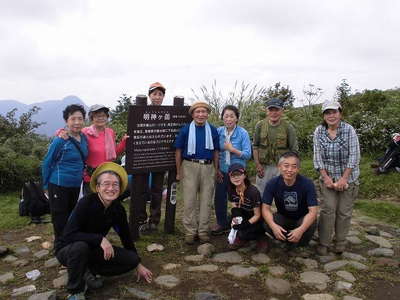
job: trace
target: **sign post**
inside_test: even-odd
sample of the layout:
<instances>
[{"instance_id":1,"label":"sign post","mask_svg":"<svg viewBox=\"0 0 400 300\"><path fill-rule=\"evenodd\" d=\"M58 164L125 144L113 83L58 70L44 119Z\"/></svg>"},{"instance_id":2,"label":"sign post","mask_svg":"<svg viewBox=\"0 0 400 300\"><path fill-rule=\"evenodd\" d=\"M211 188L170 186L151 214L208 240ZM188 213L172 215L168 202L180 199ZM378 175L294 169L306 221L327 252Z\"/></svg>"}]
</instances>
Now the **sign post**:
<instances>
[{"instance_id":1,"label":"sign post","mask_svg":"<svg viewBox=\"0 0 400 300\"><path fill-rule=\"evenodd\" d=\"M168 186L164 230L168 233L174 232L174 227L176 203L176 176L175 151L173 144L180 129L183 125L190 122L191 118L188 113L189 107L184 105L184 97L174 97L174 106L147 106L147 97L139 94L136 98L136 105L130 106L128 118L128 134L130 137L127 142L126 150L127 150L126 164L125 168L129 174L145 174L151 172L157 172L168 171ZM130 227L135 240L139 237L137 215L137 205L134 200L131 204L133 208ZM134 188L130 193L134 193L136 189ZM132 184L135 185L135 179ZM131 194L131 202L133 198Z\"/></svg>"}]
</instances>

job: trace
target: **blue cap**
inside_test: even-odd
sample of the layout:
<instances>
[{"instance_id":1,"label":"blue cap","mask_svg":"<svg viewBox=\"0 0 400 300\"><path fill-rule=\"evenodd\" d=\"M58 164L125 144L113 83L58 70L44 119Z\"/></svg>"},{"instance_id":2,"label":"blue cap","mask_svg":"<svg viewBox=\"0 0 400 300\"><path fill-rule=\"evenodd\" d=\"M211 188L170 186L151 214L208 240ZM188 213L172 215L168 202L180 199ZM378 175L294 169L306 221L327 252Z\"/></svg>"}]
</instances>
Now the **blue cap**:
<instances>
[{"instance_id":1,"label":"blue cap","mask_svg":"<svg viewBox=\"0 0 400 300\"><path fill-rule=\"evenodd\" d=\"M270 100L266 102L266 105L267 109L273 107L280 109L284 108L283 107L284 102L280 99L276 98L274 98L270 99Z\"/></svg>"},{"instance_id":2,"label":"blue cap","mask_svg":"<svg viewBox=\"0 0 400 300\"><path fill-rule=\"evenodd\" d=\"M228 170L229 175L230 174L234 172L240 172L244 174L245 172L245 168L242 164L236 163L235 163L231 165L230 166Z\"/></svg>"}]
</instances>

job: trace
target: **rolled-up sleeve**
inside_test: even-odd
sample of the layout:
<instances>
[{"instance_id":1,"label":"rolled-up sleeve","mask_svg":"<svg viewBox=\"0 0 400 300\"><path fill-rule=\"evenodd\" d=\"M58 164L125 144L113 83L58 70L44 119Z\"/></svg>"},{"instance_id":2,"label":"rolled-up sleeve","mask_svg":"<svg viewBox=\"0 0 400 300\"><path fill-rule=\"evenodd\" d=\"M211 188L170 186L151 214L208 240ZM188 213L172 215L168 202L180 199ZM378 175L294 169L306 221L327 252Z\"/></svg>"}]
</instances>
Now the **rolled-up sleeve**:
<instances>
[{"instance_id":1,"label":"rolled-up sleeve","mask_svg":"<svg viewBox=\"0 0 400 300\"><path fill-rule=\"evenodd\" d=\"M349 132L349 157L348 162L346 168L350 168L353 169L359 165L360 159L360 149L359 144L358 137L353 127L350 127Z\"/></svg>"},{"instance_id":2,"label":"rolled-up sleeve","mask_svg":"<svg viewBox=\"0 0 400 300\"><path fill-rule=\"evenodd\" d=\"M313 160L314 168L318 171L322 169L326 169L322 160L321 151L321 146L319 141L320 131L320 127L317 127L314 132L313 139Z\"/></svg>"},{"instance_id":3,"label":"rolled-up sleeve","mask_svg":"<svg viewBox=\"0 0 400 300\"><path fill-rule=\"evenodd\" d=\"M258 122L255 127L255 129L253 139L253 149L257 150L260 144L260 136L261 124L262 123Z\"/></svg>"},{"instance_id":4,"label":"rolled-up sleeve","mask_svg":"<svg viewBox=\"0 0 400 300\"><path fill-rule=\"evenodd\" d=\"M249 135L247 131L243 129L242 134L242 146L240 158L247 160L249 160L251 157L251 144Z\"/></svg>"}]
</instances>

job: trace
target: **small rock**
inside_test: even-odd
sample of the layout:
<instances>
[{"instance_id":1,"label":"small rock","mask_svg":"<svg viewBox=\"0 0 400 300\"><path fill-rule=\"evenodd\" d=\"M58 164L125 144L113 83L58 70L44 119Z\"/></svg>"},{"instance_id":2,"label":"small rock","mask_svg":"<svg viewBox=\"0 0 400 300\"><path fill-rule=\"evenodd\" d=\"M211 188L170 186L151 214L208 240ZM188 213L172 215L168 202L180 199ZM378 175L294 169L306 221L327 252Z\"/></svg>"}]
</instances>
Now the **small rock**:
<instances>
[{"instance_id":1,"label":"small rock","mask_svg":"<svg viewBox=\"0 0 400 300\"><path fill-rule=\"evenodd\" d=\"M35 269L35 270L30 271L25 274L27 278L32 280L34 281L41 276L41 272L39 270Z\"/></svg>"},{"instance_id":2,"label":"small rock","mask_svg":"<svg viewBox=\"0 0 400 300\"><path fill-rule=\"evenodd\" d=\"M387 232L383 231L379 231L379 235L386 238L393 238L393 235Z\"/></svg>"},{"instance_id":3,"label":"small rock","mask_svg":"<svg viewBox=\"0 0 400 300\"><path fill-rule=\"evenodd\" d=\"M0 246L0 257L4 256L5 255L9 252L9 249L8 248L4 246Z\"/></svg>"},{"instance_id":4,"label":"small rock","mask_svg":"<svg viewBox=\"0 0 400 300\"><path fill-rule=\"evenodd\" d=\"M190 272L214 272L218 270L218 266L217 265L207 264L206 265L194 266L189 267L188 270Z\"/></svg>"},{"instance_id":5,"label":"small rock","mask_svg":"<svg viewBox=\"0 0 400 300\"><path fill-rule=\"evenodd\" d=\"M335 261L328 263L324 265L324 269L327 273L328 272L341 268L349 263L348 262L347 260L338 260L336 261Z\"/></svg>"},{"instance_id":6,"label":"small rock","mask_svg":"<svg viewBox=\"0 0 400 300\"><path fill-rule=\"evenodd\" d=\"M358 270L365 270L369 268L365 265L359 262L353 261L349 261L348 264L349 265L353 267Z\"/></svg>"},{"instance_id":7,"label":"small rock","mask_svg":"<svg viewBox=\"0 0 400 300\"><path fill-rule=\"evenodd\" d=\"M157 284L167 288L173 288L179 284L180 282L180 280L174 276L170 275L161 275L163 276L158 276L155 280L155 281Z\"/></svg>"},{"instance_id":8,"label":"small rock","mask_svg":"<svg viewBox=\"0 0 400 300\"><path fill-rule=\"evenodd\" d=\"M268 268L268 270L271 275L279 277L280 276L285 275L283 274L287 271L286 270L284 267L280 266L272 266Z\"/></svg>"},{"instance_id":9,"label":"small rock","mask_svg":"<svg viewBox=\"0 0 400 300\"><path fill-rule=\"evenodd\" d=\"M346 295L348 296L344 296L343 299L344 300L364 300L362 299L357 297Z\"/></svg>"},{"instance_id":10,"label":"small rock","mask_svg":"<svg viewBox=\"0 0 400 300\"><path fill-rule=\"evenodd\" d=\"M349 243L356 245L358 245L362 243L362 241L356 236L347 236L346 239Z\"/></svg>"},{"instance_id":11,"label":"small rock","mask_svg":"<svg viewBox=\"0 0 400 300\"><path fill-rule=\"evenodd\" d=\"M33 254L33 256L39 259L40 259L48 255L49 253L49 251L44 249L42 250L41 250Z\"/></svg>"},{"instance_id":12,"label":"small rock","mask_svg":"<svg viewBox=\"0 0 400 300\"><path fill-rule=\"evenodd\" d=\"M7 255L6 257L2 259L2 261L7 263L11 263L17 260L18 260L18 258L12 255Z\"/></svg>"},{"instance_id":13,"label":"small rock","mask_svg":"<svg viewBox=\"0 0 400 300\"><path fill-rule=\"evenodd\" d=\"M145 292L135 288L130 288L128 287L126 288L129 293L136 298L141 299L148 300L152 298L152 294L147 292Z\"/></svg>"},{"instance_id":14,"label":"small rock","mask_svg":"<svg viewBox=\"0 0 400 300\"><path fill-rule=\"evenodd\" d=\"M194 297L195 300L220 300L221 298L221 297L215 294L208 292L197 292Z\"/></svg>"},{"instance_id":15,"label":"small rock","mask_svg":"<svg viewBox=\"0 0 400 300\"><path fill-rule=\"evenodd\" d=\"M366 231L365 229L366 233L368 233L370 235L379 236L379 231L377 227L375 226L371 226L367 228L366 227Z\"/></svg>"},{"instance_id":16,"label":"small rock","mask_svg":"<svg viewBox=\"0 0 400 300\"><path fill-rule=\"evenodd\" d=\"M0 281L2 284L6 284L9 280L10 281L14 279L14 276L12 272L7 272L9 273L6 273L2 275L0 275Z\"/></svg>"},{"instance_id":17,"label":"small rock","mask_svg":"<svg viewBox=\"0 0 400 300\"><path fill-rule=\"evenodd\" d=\"M247 278L255 274L259 271L258 269L252 266L237 265L233 265L228 268L226 272L227 273L235 277L240 278Z\"/></svg>"},{"instance_id":18,"label":"small rock","mask_svg":"<svg viewBox=\"0 0 400 300\"><path fill-rule=\"evenodd\" d=\"M45 268L49 268L56 267L60 265L60 263L56 257L52 258L46 261L44 265Z\"/></svg>"},{"instance_id":19,"label":"small rock","mask_svg":"<svg viewBox=\"0 0 400 300\"><path fill-rule=\"evenodd\" d=\"M47 241L46 241L41 244L41 245L43 249L49 250L53 246L51 242Z\"/></svg>"},{"instance_id":20,"label":"small rock","mask_svg":"<svg viewBox=\"0 0 400 300\"><path fill-rule=\"evenodd\" d=\"M251 257L252 261L256 262L254 263L264 264L268 264L270 262L270 258L265 254L263 253L260 253L256 254Z\"/></svg>"},{"instance_id":21,"label":"small rock","mask_svg":"<svg viewBox=\"0 0 400 300\"><path fill-rule=\"evenodd\" d=\"M294 260L299 263L304 265L305 266L307 270L312 270L318 268L318 262L316 260L310 259L304 259L300 257L298 257Z\"/></svg>"},{"instance_id":22,"label":"small rock","mask_svg":"<svg viewBox=\"0 0 400 300\"><path fill-rule=\"evenodd\" d=\"M338 271L337 270L336 275L342 278L347 281L351 282L355 282L356 280L356 279L350 272L344 271Z\"/></svg>"},{"instance_id":23,"label":"small rock","mask_svg":"<svg viewBox=\"0 0 400 300\"><path fill-rule=\"evenodd\" d=\"M332 255L329 255L325 256L319 256L318 258L321 264L322 263L326 263L334 261L336 258L336 256Z\"/></svg>"},{"instance_id":24,"label":"small rock","mask_svg":"<svg viewBox=\"0 0 400 300\"><path fill-rule=\"evenodd\" d=\"M391 257L394 255L394 251L392 249L386 248L376 248L368 251L368 255L373 256L380 257L378 256Z\"/></svg>"},{"instance_id":25,"label":"small rock","mask_svg":"<svg viewBox=\"0 0 400 300\"><path fill-rule=\"evenodd\" d=\"M284 295L289 293L291 289L291 287L290 283L286 280L278 278L276 278L268 277L265 282L268 289L272 294Z\"/></svg>"},{"instance_id":26,"label":"small rock","mask_svg":"<svg viewBox=\"0 0 400 300\"><path fill-rule=\"evenodd\" d=\"M205 243L198 246L197 251L200 255L204 255L206 257L210 257L215 251L215 246L210 243Z\"/></svg>"},{"instance_id":27,"label":"small rock","mask_svg":"<svg viewBox=\"0 0 400 300\"><path fill-rule=\"evenodd\" d=\"M38 294L31 295L27 300L56 300L57 296L56 297L56 292L57 291L54 290L50 291Z\"/></svg>"},{"instance_id":28,"label":"small rock","mask_svg":"<svg viewBox=\"0 0 400 300\"><path fill-rule=\"evenodd\" d=\"M242 247L237 250L237 251L244 254L250 253L252 250L252 248L250 247Z\"/></svg>"},{"instance_id":29,"label":"small rock","mask_svg":"<svg viewBox=\"0 0 400 300\"><path fill-rule=\"evenodd\" d=\"M31 250L26 246L21 246L14 250L14 253L18 256L28 256L31 252Z\"/></svg>"},{"instance_id":30,"label":"small rock","mask_svg":"<svg viewBox=\"0 0 400 300\"><path fill-rule=\"evenodd\" d=\"M351 230L348 232L348 236L357 236L361 233L359 231L355 230Z\"/></svg>"},{"instance_id":31,"label":"small rock","mask_svg":"<svg viewBox=\"0 0 400 300\"><path fill-rule=\"evenodd\" d=\"M335 286L335 290L339 291L343 291L343 290L347 291L351 289L352 287L352 283L341 281L337 281L339 282L336 282Z\"/></svg>"},{"instance_id":32,"label":"small rock","mask_svg":"<svg viewBox=\"0 0 400 300\"><path fill-rule=\"evenodd\" d=\"M11 263L13 266L17 267L21 267L25 266L29 264L29 261L25 259L21 259L17 260Z\"/></svg>"},{"instance_id":33,"label":"small rock","mask_svg":"<svg viewBox=\"0 0 400 300\"><path fill-rule=\"evenodd\" d=\"M28 293L36 291L36 287L33 285L29 285L14 289L13 290L11 296L14 297Z\"/></svg>"},{"instance_id":34,"label":"small rock","mask_svg":"<svg viewBox=\"0 0 400 300\"><path fill-rule=\"evenodd\" d=\"M236 283L235 282L233 286L236 288L240 287L238 286L240 285Z\"/></svg>"},{"instance_id":35,"label":"small rock","mask_svg":"<svg viewBox=\"0 0 400 300\"><path fill-rule=\"evenodd\" d=\"M384 238L380 236L371 235L367 235L364 237L370 241L377 244L382 248L392 248L392 247L391 243Z\"/></svg>"},{"instance_id":36,"label":"small rock","mask_svg":"<svg viewBox=\"0 0 400 300\"><path fill-rule=\"evenodd\" d=\"M160 244L154 243L151 244L147 246L147 251L150 252L155 252L155 251L159 252L164 250L164 246Z\"/></svg>"},{"instance_id":37,"label":"small rock","mask_svg":"<svg viewBox=\"0 0 400 300\"><path fill-rule=\"evenodd\" d=\"M163 270L172 270L178 268L182 266L181 264L168 263L162 266Z\"/></svg>"},{"instance_id":38,"label":"small rock","mask_svg":"<svg viewBox=\"0 0 400 300\"><path fill-rule=\"evenodd\" d=\"M188 262L199 262L203 260L204 258L204 256L202 255L189 255L184 257L184 260Z\"/></svg>"},{"instance_id":39,"label":"small rock","mask_svg":"<svg viewBox=\"0 0 400 300\"><path fill-rule=\"evenodd\" d=\"M334 296L333 296L329 294L306 294L302 296L303 300L335 300Z\"/></svg>"},{"instance_id":40,"label":"small rock","mask_svg":"<svg viewBox=\"0 0 400 300\"><path fill-rule=\"evenodd\" d=\"M347 252L343 252L342 256L345 258L357 261L366 261L366 258L358 254Z\"/></svg>"},{"instance_id":41,"label":"small rock","mask_svg":"<svg viewBox=\"0 0 400 300\"><path fill-rule=\"evenodd\" d=\"M326 274L318 272L311 271L307 271L300 274L300 282L310 286L313 286L321 291L327 288L327 284L330 280L329 278Z\"/></svg>"},{"instance_id":42,"label":"small rock","mask_svg":"<svg viewBox=\"0 0 400 300\"><path fill-rule=\"evenodd\" d=\"M65 273L63 275L53 280L53 284L54 288L60 288L64 286L66 286L68 279L68 275L69 274Z\"/></svg>"},{"instance_id":43,"label":"small rock","mask_svg":"<svg viewBox=\"0 0 400 300\"><path fill-rule=\"evenodd\" d=\"M25 241L29 243L30 242L41 239L41 237L39 236L31 236L27 238L25 238Z\"/></svg>"},{"instance_id":44,"label":"small rock","mask_svg":"<svg viewBox=\"0 0 400 300\"><path fill-rule=\"evenodd\" d=\"M215 262L224 263L241 263L243 260L241 256L235 251L230 251L228 252L221 253L214 255L215 256L211 259Z\"/></svg>"},{"instance_id":45,"label":"small rock","mask_svg":"<svg viewBox=\"0 0 400 300\"><path fill-rule=\"evenodd\" d=\"M399 261L389 258L384 257L380 257L375 260L375 264L381 266L388 266L399 267L400 263Z\"/></svg>"}]
</instances>

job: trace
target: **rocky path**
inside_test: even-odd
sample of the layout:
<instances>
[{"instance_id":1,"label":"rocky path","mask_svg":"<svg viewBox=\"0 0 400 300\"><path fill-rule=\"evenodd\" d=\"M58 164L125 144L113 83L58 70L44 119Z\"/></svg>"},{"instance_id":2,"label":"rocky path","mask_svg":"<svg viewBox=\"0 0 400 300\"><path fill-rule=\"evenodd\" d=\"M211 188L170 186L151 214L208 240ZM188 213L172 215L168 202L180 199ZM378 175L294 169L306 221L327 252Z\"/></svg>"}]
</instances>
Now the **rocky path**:
<instances>
[{"instance_id":1,"label":"rocky path","mask_svg":"<svg viewBox=\"0 0 400 300\"><path fill-rule=\"evenodd\" d=\"M108 300L127 299L193 299L200 300L223 299L289 299L320 300L341 299L345 300L370 299L394 300L400 298L399 262L400 230L387 226L372 226L355 218L347 239L349 243L347 252L338 257L331 253L327 256L316 256L314 249L316 242L312 241L310 248L287 251L282 243L274 242L268 254L256 253L254 243L237 251L226 251L225 239L221 237L208 244L190 247L183 246L176 237L153 245L146 245L146 249L142 249L143 260L149 264L155 275L153 284L136 283L132 273L114 278L108 278L102 290L89 292L88 299L104 299ZM51 243L39 231L32 236L35 230L23 231L13 234L2 234L0 252L0 299L52 300L65 298L66 271L51 254ZM22 240L23 236L29 240Z\"/></svg>"}]
</instances>

